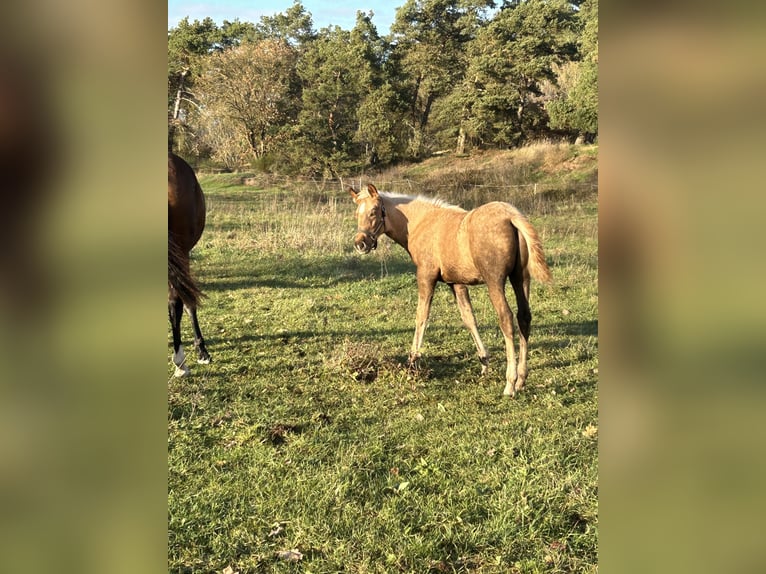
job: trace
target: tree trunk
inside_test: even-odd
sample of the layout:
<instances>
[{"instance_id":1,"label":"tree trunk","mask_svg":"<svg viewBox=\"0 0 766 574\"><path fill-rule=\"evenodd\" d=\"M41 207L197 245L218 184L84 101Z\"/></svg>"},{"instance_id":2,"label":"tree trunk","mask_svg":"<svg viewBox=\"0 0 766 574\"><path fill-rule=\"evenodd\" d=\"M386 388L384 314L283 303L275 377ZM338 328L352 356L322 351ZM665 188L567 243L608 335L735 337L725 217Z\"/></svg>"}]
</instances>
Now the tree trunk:
<instances>
[{"instance_id":1,"label":"tree trunk","mask_svg":"<svg viewBox=\"0 0 766 574\"><path fill-rule=\"evenodd\" d=\"M250 146L252 152L257 160L261 154L259 149L258 140L254 129L248 129L248 142Z\"/></svg>"},{"instance_id":2,"label":"tree trunk","mask_svg":"<svg viewBox=\"0 0 766 574\"><path fill-rule=\"evenodd\" d=\"M174 104L173 120L178 120L180 112L180 105L184 88L184 80L190 70L186 69L181 72L179 88L177 92Z\"/></svg>"},{"instance_id":3,"label":"tree trunk","mask_svg":"<svg viewBox=\"0 0 766 574\"><path fill-rule=\"evenodd\" d=\"M457 138L456 153L458 155L463 155L465 150L465 141L466 137L464 129L462 124L459 129L459 133Z\"/></svg>"}]
</instances>

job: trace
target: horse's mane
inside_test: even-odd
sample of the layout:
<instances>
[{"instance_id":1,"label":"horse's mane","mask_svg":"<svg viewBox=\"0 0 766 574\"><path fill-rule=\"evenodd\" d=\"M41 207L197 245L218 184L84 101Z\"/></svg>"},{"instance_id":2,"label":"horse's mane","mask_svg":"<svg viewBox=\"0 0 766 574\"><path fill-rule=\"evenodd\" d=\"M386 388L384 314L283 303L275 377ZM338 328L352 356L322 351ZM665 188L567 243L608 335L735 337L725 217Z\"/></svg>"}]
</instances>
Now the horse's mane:
<instances>
[{"instance_id":1,"label":"horse's mane","mask_svg":"<svg viewBox=\"0 0 766 574\"><path fill-rule=\"evenodd\" d=\"M441 199L422 195L415 196L389 192L379 192L380 195L398 205L403 203L418 202L429 204L435 207L464 211L464 209L458 206L449 203Z\"/></svg>"}]
</instances>

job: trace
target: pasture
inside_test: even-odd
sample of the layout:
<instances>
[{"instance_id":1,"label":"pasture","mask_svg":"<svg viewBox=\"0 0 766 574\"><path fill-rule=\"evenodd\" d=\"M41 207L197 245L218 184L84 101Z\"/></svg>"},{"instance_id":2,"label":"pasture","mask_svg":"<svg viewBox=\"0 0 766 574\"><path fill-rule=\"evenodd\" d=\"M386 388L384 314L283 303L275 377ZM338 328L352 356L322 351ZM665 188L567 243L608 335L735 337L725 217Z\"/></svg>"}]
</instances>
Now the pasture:
<instances>
[{"instance_id":1,"label":"pasture","mask_svg":"<svg viewBox=\"0 0 766 574\"><path fill-rule=\"evenodd\" d=\"M470 288L480 332L490 354L490 372L483 378L474 346L446 285L437 285L418 374L405 369L413 333L417 294L414 267L405 251L384 237L372 255L355 254L352 241L356 225L352 200L341 188L267 189L243 185L241 174L200 175L208 206L207 228L192 255L192 271L206 295L198 314L213 363L199 366L191 347L191 326L183 321L183 336L192 375L177 379L168 360L168 571L173 572L307 573L448 572L597 572L598 282L596 194L568 192L511 197L508 192L492 190L461 198L422 190L469 208L489 199L509 200L524 211L539 233L555 280L552 287L531 283L532 328L527 386L514 400L503 396L505 357L502 335L484 285ZM376 181L381 190L405 191ZM516 308L509 285L509 303Z\"/></svg>"}]
</instances>

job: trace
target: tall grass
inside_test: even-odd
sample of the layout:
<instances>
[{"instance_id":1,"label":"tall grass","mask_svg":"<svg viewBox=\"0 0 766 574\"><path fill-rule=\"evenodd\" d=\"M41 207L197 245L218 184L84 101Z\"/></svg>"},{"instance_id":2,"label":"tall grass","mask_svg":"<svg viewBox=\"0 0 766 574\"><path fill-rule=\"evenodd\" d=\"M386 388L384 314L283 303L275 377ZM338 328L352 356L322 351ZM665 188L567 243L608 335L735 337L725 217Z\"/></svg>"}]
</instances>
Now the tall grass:
<instances>
[{"instance_id":1,"label":"tall grass","mask_svg":"<svg viewBox=\"0 0 766 574\"><path fill-rule=\"evenodd\" d=\"M413 375L404 366L413 330L417 292L412 264L403 250L383 238L378 250L366 258L353 253L354 211L351 200L341 189L260 189L242 184L241 175L203 176L209 211L207 228L191 264L207 296L199 315L214 363L193 366L190 378L168 380L169 572L354 572L525 572L595 572L598 533L597 490L597 235L595 194L569 194L565 200L540 198L528 215L540 232L556 283L552 289L533 284L531 301L533 316L528 387L514 400L503 399L504 348L496 317L483 286L471 290L480 331L491 356L490 373L482 378L474 349L447 288L437 288L425 341L422 371Z\"/></svg>"}]
</instances>

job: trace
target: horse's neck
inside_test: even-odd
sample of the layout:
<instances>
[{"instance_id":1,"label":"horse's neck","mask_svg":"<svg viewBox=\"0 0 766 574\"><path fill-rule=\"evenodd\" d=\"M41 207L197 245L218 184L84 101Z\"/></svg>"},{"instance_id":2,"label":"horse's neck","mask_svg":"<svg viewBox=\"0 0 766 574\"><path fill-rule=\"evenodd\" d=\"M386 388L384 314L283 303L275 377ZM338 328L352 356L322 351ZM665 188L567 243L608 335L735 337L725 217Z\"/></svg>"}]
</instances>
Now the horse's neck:
<instances>
[{"instance_id":1,"label":"horse's neck","mask_svg":"<svg viewBox=\"0 0 766 574\"><path fill-rule=\"evenodd\" d=\"M407 249L410 230L417 226L424 215L435 207L416 200L400 202L390 199L384 199L384 205L386 209L389 224L386 229L386 234L397 243Z\"/></svg>"}]
</instances>

